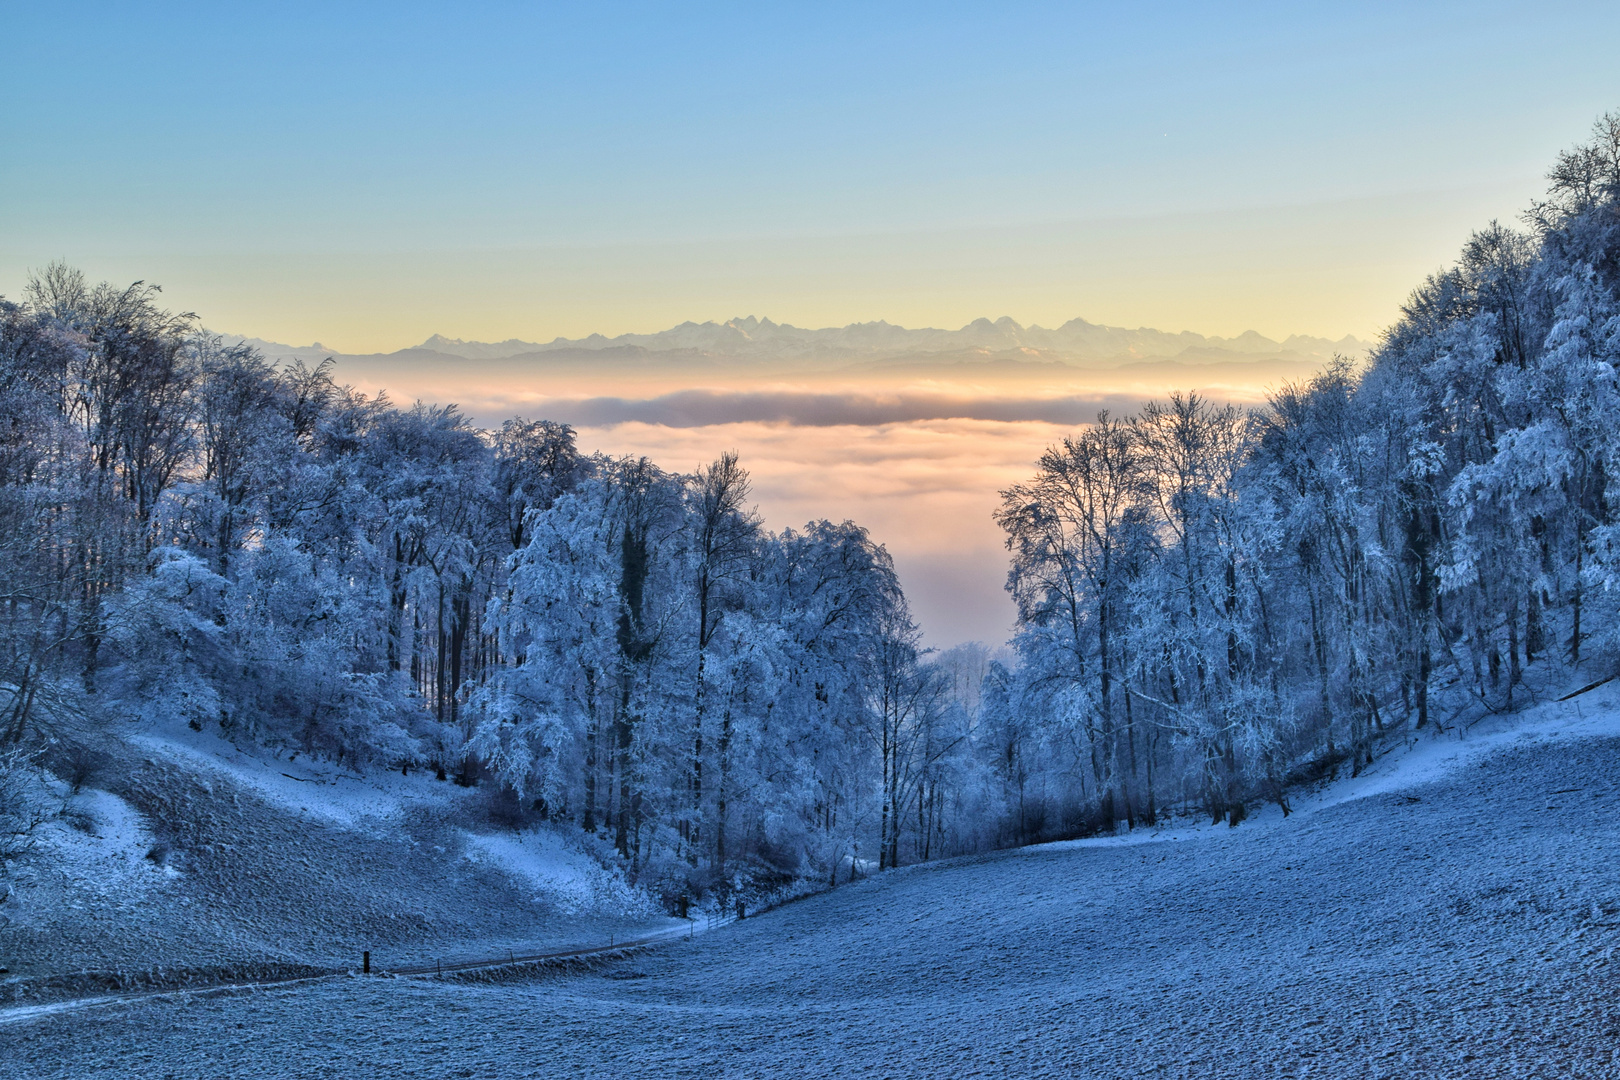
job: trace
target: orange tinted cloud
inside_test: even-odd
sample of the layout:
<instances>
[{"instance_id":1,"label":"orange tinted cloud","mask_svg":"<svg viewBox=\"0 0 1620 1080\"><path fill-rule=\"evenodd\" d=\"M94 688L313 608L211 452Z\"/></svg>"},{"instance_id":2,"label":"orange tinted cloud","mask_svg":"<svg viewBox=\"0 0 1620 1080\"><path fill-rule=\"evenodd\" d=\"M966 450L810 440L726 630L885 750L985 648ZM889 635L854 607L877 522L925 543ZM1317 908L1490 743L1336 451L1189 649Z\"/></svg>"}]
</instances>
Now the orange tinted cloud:
<instances>
[{"instance_id":1,"label":"orange tinted cloud","mask_svg":"<svg viewBox=\"0 0 1620 1080\"><path fill-rule=\"evenodd\" d=\"M832 372L784 381L731 373L696 387L691 372L649 370L644 376L500 370L470 364L454 372L393 370L354 380L369 392L387 386L394 400L454 402L487 427L515 415L574 423L585 451L645 455L670 471L687 472L735 449L753 476L755 497L768 527L779 530L822 518L857 521L890 550L928 642L944 648L964 640L1004 641L1014 614L1003 588L1007 566L1001 535L991 518L1002 490L1029 477L1041 452L1106 408L1121 416L1178 385L1241 404L1262 402L1268 387L1309 373L1305 365L1148 364L1112 369L1015 370L1004 378L989 377L981 366L967 379L934 371L919 375Z\"/></svg>"}]
</instances>

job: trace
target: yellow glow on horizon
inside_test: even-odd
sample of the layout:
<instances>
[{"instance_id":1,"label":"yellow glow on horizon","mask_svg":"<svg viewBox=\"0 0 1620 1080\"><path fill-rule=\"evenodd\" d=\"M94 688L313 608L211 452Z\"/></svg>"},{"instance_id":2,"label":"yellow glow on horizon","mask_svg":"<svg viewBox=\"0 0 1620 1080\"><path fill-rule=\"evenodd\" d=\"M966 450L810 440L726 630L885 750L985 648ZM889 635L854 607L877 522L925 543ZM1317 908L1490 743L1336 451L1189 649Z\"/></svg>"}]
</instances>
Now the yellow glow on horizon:
<instances>
[{"instance_id":1,"label":"yellow glow on horizon","mask_svg":"<svg viewBox=\"0 0 1620 1080\"><path fill-rule=\"evenodd\" d=\"M210 328L294 345L321 344L344 353L388 352L418 344L433 334L485 341L657 332L680 323L753 315L811 328L879 320L910 327L957 328L976 318L1007 315L1024 325L1056 326L1076 316L1094 323L1231 337L1251 329L1278 340L1291 334L1372 339L1395 319L1400 304L1425 274L1450 261L1472 230L1495 216L1510 221L1536 185L1531 180L1476 190L1416 193L1303 206L889 235L811 236L614 245L455 251L162 253L123 257L51 252L35 262L62 255L99 279L158 281L172 305L199 312ZM16 292L32 265L0 260L0 272Z\"/></svg>"}]
</instances>

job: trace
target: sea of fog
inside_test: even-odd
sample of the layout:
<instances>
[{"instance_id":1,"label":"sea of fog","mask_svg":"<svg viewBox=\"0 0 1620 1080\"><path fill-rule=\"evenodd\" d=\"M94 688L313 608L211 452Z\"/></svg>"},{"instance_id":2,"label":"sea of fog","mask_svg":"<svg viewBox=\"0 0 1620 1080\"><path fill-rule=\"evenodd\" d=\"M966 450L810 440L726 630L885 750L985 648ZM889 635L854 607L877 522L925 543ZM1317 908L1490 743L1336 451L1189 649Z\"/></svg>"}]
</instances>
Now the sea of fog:
<instances>
[{"instance_id":1,"label":"sea of fog","mask_svg":"<svg viewBox=\"0 0 1620 1080\"><path fill-rule=\"evenodd\" d=\"M928 645L944 648L973 639L992 645L1005 641L1013 623L1013 607L1004 589L1008 559L993 516L1003 490L1030 477L1041 453L1105 408L1124 416L1145 401L1182 388L1246 406L1262 403L1269 388L1309 376L1322 362L1270 358L1242 363L1150 363L1090 370L1046 363L958 364L897 371L756 372L668 367L557 370L542 364L464 361L427 367L378 357L338 363L339 378L369 392L385 390L395 402L457 403L482 426L495 427L513 415L573 423L583 451L644 455L669 471L690 471L734 449L752 474L754 498L769 529L798 528L815 519L854 520L888 547Z\"/></svg>"}]
</instances>

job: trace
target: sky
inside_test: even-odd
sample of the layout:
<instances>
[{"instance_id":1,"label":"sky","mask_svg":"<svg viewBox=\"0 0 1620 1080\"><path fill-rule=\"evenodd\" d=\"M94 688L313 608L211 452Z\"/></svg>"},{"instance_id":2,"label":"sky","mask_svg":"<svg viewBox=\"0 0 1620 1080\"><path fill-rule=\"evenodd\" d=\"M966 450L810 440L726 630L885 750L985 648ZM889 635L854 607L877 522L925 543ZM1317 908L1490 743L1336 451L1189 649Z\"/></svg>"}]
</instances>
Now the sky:
<instances>
[{"instance_id":1,"label":"sky","mask_svg":"<svg viewBox=\"0 0 1620 1080\"><path fill-rule=\"evenodd\" d=\"M1597 115L1620 106L1620 4L1154 4L988 4L5 4L0 90L0 295L18 295L29 271L64 258L97 279L157 281L168 301L217 330L359 354L407 347L433 334L488 341L657 331L683 321L754 315L811 327L880 319L909 326L957 327L984 315L1052 326L1070 319L1232 336L1245 331L1375 339L1422 276L1448 263L1472 229L1524 210L1557 151L1583 139ZM849 512L890 544L936 642L1004 632L1003 561L987 519L997 490L1064 429L1041 423L925 422L816 430L723 422L699 429L628 423L581 431L588 446L666 454L682 469L734 445L754 453L762 504L776 526ZM509 386L502 401L543 395L544 386Z\"/></svg>"},{"instance_id":2,"label":"sky","mask_svg":"<svg viewBox=\"0 0 1620 1080\"><path fill-rule=\"evenodd\" d=\"M239 333L360 352L404 347L435 333L486 340L655 330L685 320L756 314L807 326L883 318L906 325L960 325L981 314L1049 324L1069 318L1219 333L1374 335L1406 292L1482 221L1522 210L1552 157L1620 101L1620 7L1612 4L858 4L69 4L7 4L0 91L0 293L15 293L28 270L61 256L102 277L158 279L178 302Z\"/></svg>"}]
</instances>

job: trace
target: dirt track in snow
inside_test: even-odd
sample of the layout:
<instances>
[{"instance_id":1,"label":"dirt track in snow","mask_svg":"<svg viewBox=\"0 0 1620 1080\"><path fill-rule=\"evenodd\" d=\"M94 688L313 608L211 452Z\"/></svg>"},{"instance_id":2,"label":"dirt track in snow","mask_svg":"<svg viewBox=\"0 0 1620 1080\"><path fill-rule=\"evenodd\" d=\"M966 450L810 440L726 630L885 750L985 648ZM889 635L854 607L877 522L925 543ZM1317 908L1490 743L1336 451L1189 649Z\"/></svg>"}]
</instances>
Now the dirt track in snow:
<instances>
[{"instance_id":1,"label":"dirt track in snow","mask_svg":"<svg viewBox=\"0 0 1620 1080\"><path fill-rule=\"evenodd\" d=\"M504 954L447 963L440 961L410 964L387 969L377 965L373 970L349 971L300 976L269 975L252 977L201 979L184 988L160 986L118 993L69 996L32 1005L0 1007L0 1028L63 1014L118 1006L159 999L200 999L212 996L302 986L361 975L392 978L429 975L459 977L466 981L506 981L538 975L593 969L603 963L639 954L649 948L698 935L734 921L728 917L704 917L691 919L688 924L624 938L601 945L535 953L506 949Z\"/></svg>"},{"instance_id":2,"label":"dirt track in snow","mask_svg":"<svg viewBox=\"0 0 1620 1080\"><path fill-rule=\"evenodd\" d=\"M419 979L349 979L227 997L155 1000L7 1026L0 1076L270 1077L781 1076L1620 1077L1620 867L1620 737L1524 737L1480 761L1282 819L1270 814L1235 830L1168 831L1138 842L1057 845L888 874L591 972L481 984Z\"/></svg>"}]
</instances>

